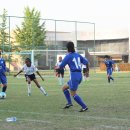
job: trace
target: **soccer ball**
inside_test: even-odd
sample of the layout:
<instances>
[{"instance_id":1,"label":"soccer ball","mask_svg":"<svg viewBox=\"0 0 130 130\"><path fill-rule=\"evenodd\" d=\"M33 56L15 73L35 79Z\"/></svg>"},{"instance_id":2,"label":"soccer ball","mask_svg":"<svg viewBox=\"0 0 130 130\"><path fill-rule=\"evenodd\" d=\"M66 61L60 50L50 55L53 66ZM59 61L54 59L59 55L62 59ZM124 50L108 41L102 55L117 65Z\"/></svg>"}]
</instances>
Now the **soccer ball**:
<instances>
[{"instance_id":1,"label":"soccer ball","mask_svg":"<svg viewBox=\"0 0 130 130\"><path fill-rule=\"evenodd\" d=\"M5 99L6 97L6 93L4 92L0 92L0 99Z\"/></svg>"}]
</instances>

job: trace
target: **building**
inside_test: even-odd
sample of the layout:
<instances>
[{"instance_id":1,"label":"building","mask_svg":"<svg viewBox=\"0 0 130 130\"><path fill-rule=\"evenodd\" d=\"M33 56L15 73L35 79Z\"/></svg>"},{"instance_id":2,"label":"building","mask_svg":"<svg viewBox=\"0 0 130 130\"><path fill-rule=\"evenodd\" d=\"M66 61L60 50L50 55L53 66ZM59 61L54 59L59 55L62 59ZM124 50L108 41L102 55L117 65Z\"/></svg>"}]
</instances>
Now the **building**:
<instances>
[{"instance_id":1,"label":"building","mask_svg":"<svg viewBox=\"0 0 130 130\"><path fill-rule=\"evenodd\" d=\"M100 62L102 62L104 55L110 55L116 63L126 63L130 62L129 57L130 53L129 36L129 30L125 29L119 29L117 30L109 30L97 32L95 34L95 39L94 36L94 32L77 32L77 38L75 38L75 32L58 32L55 34L56 33L52 31L48 31L47 34L47 39L46 39L48 44L56 47L57 45L57 49L61 48L65 48L67 41L74 41L74 43L76 42L77 49L84 50L86 50L87 56L88 57L89 57L91 62L91 66L95 66L94 65L98 67L100 64ZM55 40L56 38L56 42Z\"/></svg>"}]
</instances>

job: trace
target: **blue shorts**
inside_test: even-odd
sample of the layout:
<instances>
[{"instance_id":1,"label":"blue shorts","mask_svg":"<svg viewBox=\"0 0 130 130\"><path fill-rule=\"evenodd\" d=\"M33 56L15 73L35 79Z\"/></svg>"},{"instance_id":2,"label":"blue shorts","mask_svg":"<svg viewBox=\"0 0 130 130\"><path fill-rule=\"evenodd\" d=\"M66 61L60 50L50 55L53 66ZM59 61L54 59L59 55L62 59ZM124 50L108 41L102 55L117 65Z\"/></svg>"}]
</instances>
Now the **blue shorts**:
<instances>
[{"instance_id":1,"label":"blue shorts","mask_svg":"<svg viewBox=\"0 0 130 130\"><path fill-rule=\"evenodd\" d=\"M108 68L107 71L107 75L112 75L113 69L114 68Z\"/></svg>"},{"instance_id":2,"label":"blue shorts","mask_svg":"<svg viewBox=\"0 0 130 130\"><path fill-rule=\"evenodd\" d=\"M81 72L71 72L70 77L70 79L67 83L69 87L70 90L75 91L78 89L78 85L80 84L82 80L82 76Z\"/></svg>"},{"instance_id":3,"label":"blue shorts","mask_svg":"<svg viewBox=\"0 0 130 130\"><path fill-rule=\"evenodd\" d=\"M7 84L7 79L5 75L0 75L0 83L3 84Z\"/></svg>"}]
</instances>

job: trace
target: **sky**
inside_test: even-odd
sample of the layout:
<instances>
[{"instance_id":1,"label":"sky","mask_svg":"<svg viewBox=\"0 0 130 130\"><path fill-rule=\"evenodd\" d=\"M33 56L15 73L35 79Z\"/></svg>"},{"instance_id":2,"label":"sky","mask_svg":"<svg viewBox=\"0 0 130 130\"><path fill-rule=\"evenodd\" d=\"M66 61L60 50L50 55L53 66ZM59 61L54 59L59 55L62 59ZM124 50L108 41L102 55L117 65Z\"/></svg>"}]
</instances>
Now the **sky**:
<instances>
[{"instance_id":1,"label":"sky","mask_svg":"<svg viewBox=\"0 0 130 130\"><path fill-rule=\"evenodd\" d=\"M129 0L0 0L0 13L1 15L4 8L5 8L10 16L24 16L24 8L28 6L31 8L33 8L33 7L41 13L41 17L47 19L56 19L80 21L90 22L95 23L95 24L98 29L102 28L106 29L115 28L128 28L130 21L130 13Z\"/></svg>"}]
</instances>

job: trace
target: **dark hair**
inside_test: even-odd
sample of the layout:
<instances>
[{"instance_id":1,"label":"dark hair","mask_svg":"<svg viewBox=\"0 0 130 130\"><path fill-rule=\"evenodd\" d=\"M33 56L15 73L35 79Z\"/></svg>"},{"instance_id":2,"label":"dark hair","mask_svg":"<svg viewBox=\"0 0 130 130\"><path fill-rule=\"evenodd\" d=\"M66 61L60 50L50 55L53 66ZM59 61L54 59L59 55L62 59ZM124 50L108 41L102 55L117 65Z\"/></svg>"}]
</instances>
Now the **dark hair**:
<instances>
[{"instance_id":1,"label":"dark hair","mask_svg":"<svg viewBox=\"0 0 130 130\"><path fill-rule=\"evenodd\" d=\"M67 46L68 52L73 52L71 53L75 52L74 45L74 43L72 42L68 42L66 48Z\"/></svg>"},{"instance_id":2,"label":"dark hair","mask_svg":"<svg viewBox=\"0 0 130 130\"><path fill-rule=\"evenodd\" d=\"M104 58L106 58L110 59L110 56L109 55L105 55Z\"/></svg>"},{"instance_id":3,"label":"dark hair","mask_svg":"<svg viewBox=\"0 0 130 130\"><path fill-rule=\"evenodd\" d=\"M25 61L27 61L31 63L31 59L30 58L26 58Z\"/></svg>"}]
</instances>

